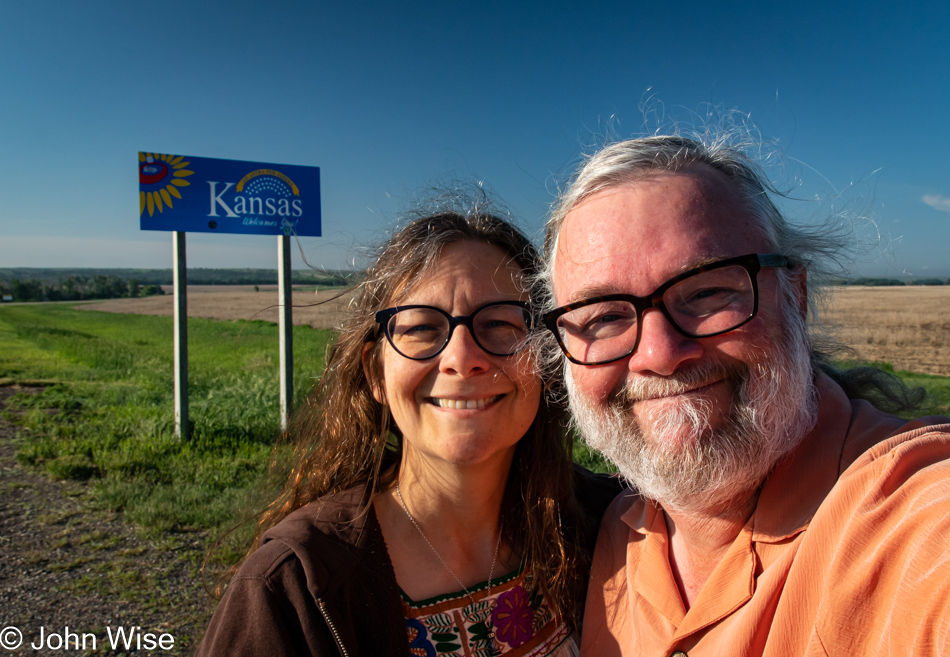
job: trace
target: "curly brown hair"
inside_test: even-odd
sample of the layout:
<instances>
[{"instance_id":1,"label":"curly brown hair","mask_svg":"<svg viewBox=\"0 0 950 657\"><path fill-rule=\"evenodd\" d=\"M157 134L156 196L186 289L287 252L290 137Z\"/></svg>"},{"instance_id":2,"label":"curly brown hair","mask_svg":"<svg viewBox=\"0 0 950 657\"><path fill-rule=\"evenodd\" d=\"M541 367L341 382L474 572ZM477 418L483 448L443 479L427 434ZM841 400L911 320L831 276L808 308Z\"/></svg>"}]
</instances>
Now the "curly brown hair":
<instances>
[{"instance_id":1,"label":"curly brown hair","mask_svg":"<svg viewBox=\"0 0 950 657\"><path fill-rule=\"evenodd\" d=\"M448 211L417 217L395 233L377 252L377 257L368 270L338 336L329 351L326 369L303 407L297 411L287 435L295 442L292 472L281 493L259 517L256 535L248 555L259 545L263 533L295 510L324 496L359 485L370 486L369 509L373 496L393 483L401 456L401 434L386 407L375 400L361 360L365 345L372 344L369 370L373 379L382 380L380 351L385 340L376 327L375 312L394 304L434 267L444 246L459 242L487 243L501 249L525 273L525 281L536 281L541 262L537 250L521 232L500 217L477 210L464 212ZM580 543L587 526L574 494L571 458L573 439L566 429L567 417L560 381L548 381L534 422L517 446L507 482L500 521L505 541L524 564L532 590L545 596L554 613L576 628L582 605L581 597L590 557Z\"/></svg>"}]
</instances>

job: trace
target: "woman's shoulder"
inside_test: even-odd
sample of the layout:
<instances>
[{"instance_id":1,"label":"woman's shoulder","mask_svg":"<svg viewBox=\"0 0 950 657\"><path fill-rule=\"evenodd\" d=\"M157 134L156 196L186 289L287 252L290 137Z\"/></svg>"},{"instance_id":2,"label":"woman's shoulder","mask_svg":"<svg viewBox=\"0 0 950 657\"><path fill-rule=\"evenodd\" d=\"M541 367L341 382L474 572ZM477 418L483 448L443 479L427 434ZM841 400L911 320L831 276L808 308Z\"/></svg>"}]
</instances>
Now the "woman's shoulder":
<instances>
[{"instance_id":1,"label":"woman's shoulder","mask_svg":"<svg viewBox=\"0 0 950 657\"><path fill-rule=\"evenodd\" d=\"M365 498L364 490L360 488L321 498L293 512L264 534L260 546L248 556L230 581L202 643L199 655L238 654L260 654L293 655L313 652L315 646L323 646L316 654L337 654L330 649L332 642L317 606L320 600L333 600L341 589L361 586L361 572L352 555L351 543L360 543L360 537L367 524L366 514L360 516L357 510Z\"/></svg>"},{"instance_id":2,"label":"woman's shoulder","mask_svg":"<svg viewBox=\"0 0 950 657\"><path fill-rule=\"evenodd\" d=\"M258 585L264 589L273 590L279 588L286 588L288 584L295 589L294 583L298 583L306 580L303 571L303 565L294 550L287 544L280 541L270 541L261 545L248 556L228 583L228 588L234 588L238 585L244 587Z\"/></svg>"},{"instance_id":3,"label":"woman's shoulder","mask_svg":"<svg viewBox=\"0 0 950 657\"><path fill-rule=\"evenodd\" d=\"M298 539L313 535L314 533L339 535L341 527L362 528L375 516L372 512L370 487L366 485L360 485L321 497L293 511L273 527L264 533L262 542L276 538L289 539Z\"/></svg>"},{"instance_id":4,"label":"woman's shoulder","mask_svg":"<svg viewBox=\"0 0 950 657\"><path fill-rule=\"evenodd\" d=\"M263 534L260 545L245 561L236 575L235 580L259 579L269 586L276 582L305 580L310 588L322 588L322 583L330 583L357 566L360 558L386 548L365 486L359 486L320 498L296 510Z\"/></svg>"},{"instance_id":5,"label":"woman's shoulder","mask_svg":"<svg viewBox=\"0 0 950 657\"><path fill-rule=\"evenodd\" d=\"M322 618L327 612L339 618L379 618L381 609L399 609L398 590L383 538L365 485L316 500L293 512L263 535L261 545L248 556L229 584L203 644L201 655L234 654L338 654L328 646L336 645ZM338 620L347 644L359 645L349 624ZM401 615L396 628L405 635ZM314 650L313 646L325 645L327 650ZM240 649L227 649L234 644Z\"/></svg>"}]
</instances>

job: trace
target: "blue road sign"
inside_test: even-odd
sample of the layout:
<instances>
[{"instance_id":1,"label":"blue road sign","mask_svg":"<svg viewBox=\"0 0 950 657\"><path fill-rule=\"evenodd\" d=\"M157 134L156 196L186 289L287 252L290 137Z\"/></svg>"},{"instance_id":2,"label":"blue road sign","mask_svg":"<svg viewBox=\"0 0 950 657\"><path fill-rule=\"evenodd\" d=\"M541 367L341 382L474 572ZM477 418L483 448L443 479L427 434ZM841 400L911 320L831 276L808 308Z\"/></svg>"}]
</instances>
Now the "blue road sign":
<instances>
[{"instance_id":1,"label":"blue road sign","mask_svg":"<svg viewBox=\"0 0 950 657\"><path fill-rule=\"evenodd\" d=\"M138 152L140 195L140 228L144 230L281 235L321 236L321 214L319 168L155 153Z\"/></svg>"}]
</instances>

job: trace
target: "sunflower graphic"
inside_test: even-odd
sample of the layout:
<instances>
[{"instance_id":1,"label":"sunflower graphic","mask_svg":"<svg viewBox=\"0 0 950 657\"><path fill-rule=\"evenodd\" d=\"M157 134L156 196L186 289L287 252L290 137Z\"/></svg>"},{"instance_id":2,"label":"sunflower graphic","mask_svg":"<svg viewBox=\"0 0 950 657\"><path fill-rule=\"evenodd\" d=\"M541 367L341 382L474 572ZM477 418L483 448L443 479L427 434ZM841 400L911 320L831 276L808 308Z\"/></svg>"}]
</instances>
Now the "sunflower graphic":
<instances>
[{"instance_id":1,"label":"sunflower graphic","mask_svg":"<svg viewBox=\"0 0 950 657\"><path fill-rule=\"evenodd\" d=\"M195 173L186 168L191 162L184 161L184 156L177 156L165 154L139 152L140 202L140 214L144 213L147 208L150 218L156 210L160 213L164 211L164 207L174 207L172 198L183 199L178 188L191 185L185 178Z\"/></svg>"}]
</instances>

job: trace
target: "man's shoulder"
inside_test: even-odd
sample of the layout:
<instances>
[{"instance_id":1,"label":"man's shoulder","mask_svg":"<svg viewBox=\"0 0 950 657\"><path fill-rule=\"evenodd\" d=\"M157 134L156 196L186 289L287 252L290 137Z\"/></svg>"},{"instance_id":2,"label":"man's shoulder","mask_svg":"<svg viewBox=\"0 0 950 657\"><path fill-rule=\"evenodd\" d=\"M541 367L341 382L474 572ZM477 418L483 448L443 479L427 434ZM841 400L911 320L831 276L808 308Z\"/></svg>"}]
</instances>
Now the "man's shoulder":
<instances>
[{"instance_id":1,"label":"man's shoulder","mask_svg":"<svg viewBox=\"0 0 950 657\"><path fill-rule=\"evenodd\" d=\"M822 372L815 379L820 401L816 425L810 435L814 440L805 439L797 451L811 459L807 469L824 468L830 465L826 460L832 456L836 459L837 478L859 460L864 461L890 449L895 445L912 441L925 434L934 434L938 440L944 439L950 431L950 418L939 416L924 417L908 420L882 411L865 399L849 399L840 385ZM820 456L821 462L814 462L815 456ZM803 461L798 466L806 466Z\"/></svg>"},{"instance_id":2,"label":"man's shoulder","mask_svg":"<svg viewBox=\"0 0 950 657\"><path fill-rule=\"evenodd\" d=\"M876 434L871 445L856 455L852 461L842 463L843 470L833 488L822 502L811 529L825 535L827 540L855 541L875 545L885 536L903 536L905 541L919 533L921 528L950 516L950 419L943 417L926 417L907 421L891 421L893 429L884 435Z\"/></svg>"},{"instance_id":3,"label":"man's shoulder","mask_svg":"<svg viewBox=\"0 0 950 657\"><path fill-rule=\"evenodd\" d=\"M950 417L931 416L919 418L902 423L893 431L886 435L877 437L873 444L854 458L842 475L842 479L855 477L868 470L878 472L876 476L891 481L886 487L891 488L898 484L893 478L912 479L918 472L922 473L917 479L929 472L939 471L950 471Z\"/></svg>"},{"instance_id":4,"label":"man's shoulder","mask_svg":"<svg viewBox=\"0 0 950 657\"><path fill-rule=\"evenodd\" d=\"M950 421L946 418L921 418L900 424L898 428L858 456L843 473L805 533L797 560L801 568L795 580L804 592L817 586L825 612L816 619L817 632L830 640L853 641L850 654L906 654L898 647L928 644L920 638L950 629L950 591L945 584L950 576L950 559L945 545L950 515Z\"/></svg>"},{"instance_id":5,"label":"man's shoulder","mask_svg":"<svg viewBox=\"0 0 950 657\"><path fill-rule=\"evenodd\" d=\"M829 525L818 526L842 528L857 526L854 515L870 514L880 519L883 526L888 523L901 524L901 512L896 510L903 500L917 500L920 509L939 509L938 513L950 513L950 427L950 418L939 416L922 417L910 420L900 418L881 411L864 400L850 400L851 416L838 454L837 475L832 475L830 487L820 504L820 516L837 518ZM813 457L810 465L820 469ZM862 531L873 531L872 527L862 527ZM813 442L813 448L821 451L821 447Z\"/></svg>"},{"instance_id":6,"label":"man's shoulder","mask_svg":"<svg viewBox=\"0 0 950 657\"><path fill-rule=\"evenodd\" d=\"M884 413L863 400L853 400L852 405L852 417L842 460L843 470L866 467L881 458L900 459L908 462L925 455L926 460L938 460L950 459L950 418L942 416L929 416L907 420Z\"/></svg>"}]
</instances>

